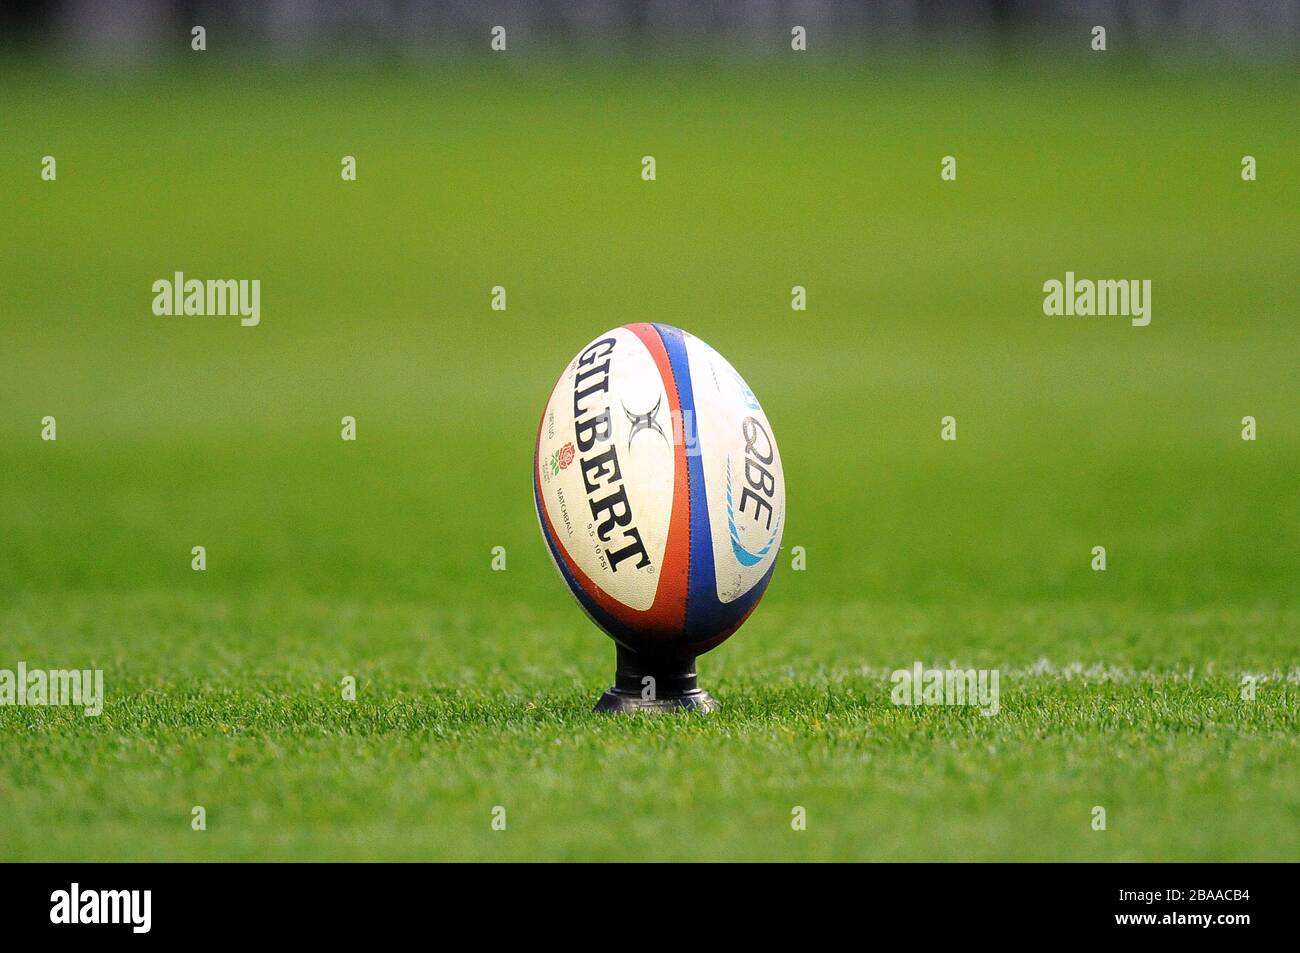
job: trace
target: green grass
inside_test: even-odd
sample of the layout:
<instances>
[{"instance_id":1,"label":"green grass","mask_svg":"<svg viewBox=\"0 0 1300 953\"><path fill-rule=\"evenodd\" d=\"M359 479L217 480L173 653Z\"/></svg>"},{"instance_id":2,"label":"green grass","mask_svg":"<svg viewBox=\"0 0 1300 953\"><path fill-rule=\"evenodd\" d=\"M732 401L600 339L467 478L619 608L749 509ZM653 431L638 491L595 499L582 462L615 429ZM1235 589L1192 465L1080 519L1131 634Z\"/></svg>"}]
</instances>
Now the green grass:
<instances>
[{"instance_id":1,"label":"green grass","mask_svg":"<svg viewBox=\"0 0 1300 953\"><path fill-rule=\"evenodd\" d=\"M540 62L320 77L220 69L98 79L32 64L0 75L5 131L0 140L0 667L104 668L105 713L0 706L0 857L7 859L1300 859L1300 441L1294 368L1300 335L1294 277L1300 226L1294 78L957 62L869 70ZM564 362L600 330L631 320L668 320L726 353L762 398L782 448L790 497L785 545L807 547L807 572L781 567L761 608L736 637L700 661L703 679L725 707L713 718L598 719L588 709L612 675L613 645L584 619L554 574L532 515L530 465L537 415ZM1002 669L1002 712L892 707L888 673L916 662ZM263 280L263 322L152 317L150 284L173 273ZM1043 316L1040 287L1065 273L1153 279L1153 323ZM1253 703L1238 697L1242 673L1265 676ZM809 287L809 312L789 311L790 285ZM358 156L360 180L339 181L341 155ZM639 181L641 155L657 155L659 181ZM1259 182L1239 180L1244 153L1260 159ZM339 440L341 415L358 417L360 440ZM938 440L942 415L958 417L958 442ZM958 156L958 182L938 180L944 154ZM495 284L510 290L506 314L487 308ZM1259 441L1238 439L1243 415L1259 418ZM1092 546L1108 547L1108 571L1088 570ZM209 570L190 571L190 547L207 546ZM57 183L37 177L44 154L58 158ZM58 442L38 439L44 415L58 417ZM360 681L355 704L339 698L344 674ZM496 545L508 549L508 572L489 571ZM208 830L190 830L192 806L207 808ZM807 808L808 830L790 830L792 806ZM1091 831L1092 806L1107 808L1108 830ZM493 806L507 808L508 830L489 829Z\"/></svg>"}]
</instances>

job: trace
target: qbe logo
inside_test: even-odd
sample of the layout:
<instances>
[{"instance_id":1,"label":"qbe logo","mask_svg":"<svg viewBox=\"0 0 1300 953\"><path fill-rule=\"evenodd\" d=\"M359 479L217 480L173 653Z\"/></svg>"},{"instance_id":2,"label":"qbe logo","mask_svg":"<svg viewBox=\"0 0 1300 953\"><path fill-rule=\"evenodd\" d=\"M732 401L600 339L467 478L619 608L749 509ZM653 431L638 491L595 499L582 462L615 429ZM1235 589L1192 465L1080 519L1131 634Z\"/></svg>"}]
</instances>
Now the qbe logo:
<instances>
[{"instance_id":1,"label":"qbe logo","mask_svg":"<svg viewBox=\"0 0 1300 953\"><path fill-rule=\"evenodd\" d=\"M51 903L50 920L51 924L130 925L134 933L149 933L151 926L151 890L84 890L74 881L69 890L55 890L50 897Z\"/></svg>"}]
</instances>

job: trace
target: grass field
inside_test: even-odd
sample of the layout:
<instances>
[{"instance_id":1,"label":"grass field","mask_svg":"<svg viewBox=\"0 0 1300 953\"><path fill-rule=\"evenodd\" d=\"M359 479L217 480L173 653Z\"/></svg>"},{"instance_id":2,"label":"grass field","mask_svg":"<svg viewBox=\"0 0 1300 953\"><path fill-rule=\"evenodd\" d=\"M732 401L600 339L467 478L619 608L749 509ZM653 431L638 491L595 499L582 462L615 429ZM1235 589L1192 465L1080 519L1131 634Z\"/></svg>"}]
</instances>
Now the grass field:
<instances>
[{"instance_id":1,"label":"grass field","mask_svg":"<svg viewBox=\"0 0 1300 953\"><path fill-rule=\"evenodd\" d=\"M126 77L79 75L33 63L0 74L0 668L103 668L107 703L98 719L70 709L0 706L0 859L1300 859L1300 489L1297 80L1250 76L937 60L927 65L805 70L721 63L482 66L321 76L213 68ZM530 465L538 413L563 364L598 331L632 320L667 321L695 332L727 355L761 396L782 448L790 503L784 545L807 548L806 572L783 563L752 621L699 665L723 711L709 718L601 719L588 710L613 673L613 645L580 614L551 566L532 511ZM917 662L1001 669L1001 713L890 705L888 672ZM262 279L262 322L153 316L151 282L173 274ZM1153 280L1153 322L1043 316L1041 283L1065 274ZM1254 702L1239 697L1245 673L1264 675ZM491 286L508 287L509 311L489 310ZM1259 181L1240 180L1241 155L1258 157ZM809 288L806 314L788 307L793 284ZM940 182L939 159L957 156L958 181ZM358 157L358 181L340 181L340 158ZM341 416L357 417L358 441L339 440ZM644 154L657 156L658 181L640 181ZM1259 440L1240 440L1242 416L1258 418ZM190 570L192 546L208 548L207 572ZM938 439L946 414L958 418L958 441ZM492 547L506 547L508 571L490 571ZM1095 545L1107 547L1108 571L1089 570ZM39 439L44 416L57 417L57 442ZM346 674L358 678L358 701L339 698ZM192 806L207 808L207 831L191 831ZM59 162L55 183L38 175L45 154ZM507 831L489 829L495 805L507 808ZM807 831L790 829L794 805L807 808ZM1090 829L1094 805L1107 808L1107 831Z\"/></svg>"}]
</instances>

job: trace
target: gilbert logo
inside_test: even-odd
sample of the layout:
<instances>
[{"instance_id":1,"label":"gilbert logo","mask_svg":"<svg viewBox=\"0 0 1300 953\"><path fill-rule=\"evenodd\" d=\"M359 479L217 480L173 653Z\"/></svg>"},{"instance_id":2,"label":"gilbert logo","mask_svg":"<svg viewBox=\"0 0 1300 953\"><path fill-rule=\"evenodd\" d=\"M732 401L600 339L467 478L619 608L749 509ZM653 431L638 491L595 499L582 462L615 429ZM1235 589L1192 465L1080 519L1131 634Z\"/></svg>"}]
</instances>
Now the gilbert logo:
<instances>
[{"instance_id":1,"label":"gilbert logo","mask_svg":"<svg viewBox=\"0 0 1300 953\"><path fill-rule=\"evenodd\" d=\"M133 933L149 933L151 926L151 890L81 890L78 883L73 882L70 891L58 890L51 894L52 907L49 920L54 924L131 925Z\"/></svg>"},{"instance_id":2,"label":"gilbert logo","mask_svg":"<svg viewBox=\"0 0 1300 953\"><path fill-rule=\"evenodd\" d=\"M662 404L662 394L653 407L648 411L644 413L636 413L628 409L624 402L623 406L624 412L631 426L628 438L628 449L637 434L643 431L658 433L665 443L668 443L668 438L656 418Z\"/></svg>"}]
</instances>

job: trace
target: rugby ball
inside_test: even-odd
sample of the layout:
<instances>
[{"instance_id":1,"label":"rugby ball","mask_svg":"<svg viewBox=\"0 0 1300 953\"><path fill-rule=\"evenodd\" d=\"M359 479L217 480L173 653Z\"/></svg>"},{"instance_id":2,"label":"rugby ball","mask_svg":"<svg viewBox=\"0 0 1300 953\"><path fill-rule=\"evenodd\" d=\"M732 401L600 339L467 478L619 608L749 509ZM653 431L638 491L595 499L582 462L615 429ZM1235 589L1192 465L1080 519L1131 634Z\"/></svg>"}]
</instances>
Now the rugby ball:
<instances>
[{"instance_id":1,"label":"rugby ball","mask_svg":"<svg viewBox=\"0 0 1300 953\"><path fill-rule=\"evenodd\" d=\"M551 394L539 425L534 466L535 503L541 530L559 573L590 618L618 642L634 652L670 657L695 656L720 644L747 619L768 585L778 557L785 516L785 489L780 455L766 415L745 381L717 351L689 333L665 324L636 323L613 329L587 344L568 365Z\"/></svg>"}]
</instances>

